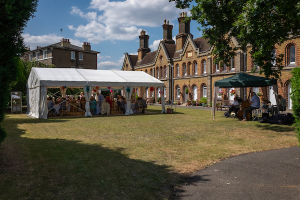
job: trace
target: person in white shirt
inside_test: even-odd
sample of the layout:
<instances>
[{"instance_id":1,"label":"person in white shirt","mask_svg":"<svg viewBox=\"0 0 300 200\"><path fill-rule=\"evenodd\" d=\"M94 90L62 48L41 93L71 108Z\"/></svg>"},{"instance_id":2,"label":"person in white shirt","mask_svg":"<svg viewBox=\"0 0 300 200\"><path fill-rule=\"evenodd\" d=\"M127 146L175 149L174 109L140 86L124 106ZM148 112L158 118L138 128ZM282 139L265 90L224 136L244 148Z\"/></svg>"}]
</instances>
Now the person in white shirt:
<instances>
[{"instance_id":1,"label":"person in white shirt","mask_svg":"<svg viewBox=\"0 0 300 200\"><path fill-rule=\"evenodd\" d=\"M246 117L247 113L252 111L252 110L260 108L260 100L258 96L257 96L255 92L253 92L251 93L251 97L250 101L251 105L245 109L244 108L243 117L243 121L247 121Z\"/></svg>"},{"instance_id":2,"label":"person in white shirt","mask_svg":"<svg viewBox=\"0 0 300 200\"><path fill-rule=\"evenodd\" d=\"M234 101L233 103L230 107L228 111L227 113L226 111L225 115L224 113L225 117L229 117L232 111L234 111L237 117L237 112L238 112L240 108L240 104L238 100L238 97L236 96L234 97Z\"/></svg>"}]
</instances>

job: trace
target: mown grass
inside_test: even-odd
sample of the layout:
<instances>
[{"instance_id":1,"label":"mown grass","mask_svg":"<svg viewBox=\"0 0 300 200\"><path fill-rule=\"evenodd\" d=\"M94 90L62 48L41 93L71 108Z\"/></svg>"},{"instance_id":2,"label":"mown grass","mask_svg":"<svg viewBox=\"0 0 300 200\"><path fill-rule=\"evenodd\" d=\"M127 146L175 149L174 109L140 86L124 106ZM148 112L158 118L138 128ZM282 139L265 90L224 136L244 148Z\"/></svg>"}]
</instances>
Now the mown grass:
<instances>
[{"instance_id":1,"label":"mown grass","mask_svg":"<svg viewBox=\"0 0 300 200\"><path fill-rule=\"evenodd\" d=\"M215 122L211 117L211 111L177 108L177 113L161 115L159 107L151 106L151 114L128 116L110 116L87 118L54 118L47 120L30 119L25 115L7 115L3 125L7 132L7 137L0 149L0 199L156 199L170 199L174 193L174 187L181 184L193 172L220 160L235 155L252 152L296 146L297 140L293 127L263 124L256 122L241 122L235 119L221 117L222 113L218 111Z\"/></svg>"}]
</instances>

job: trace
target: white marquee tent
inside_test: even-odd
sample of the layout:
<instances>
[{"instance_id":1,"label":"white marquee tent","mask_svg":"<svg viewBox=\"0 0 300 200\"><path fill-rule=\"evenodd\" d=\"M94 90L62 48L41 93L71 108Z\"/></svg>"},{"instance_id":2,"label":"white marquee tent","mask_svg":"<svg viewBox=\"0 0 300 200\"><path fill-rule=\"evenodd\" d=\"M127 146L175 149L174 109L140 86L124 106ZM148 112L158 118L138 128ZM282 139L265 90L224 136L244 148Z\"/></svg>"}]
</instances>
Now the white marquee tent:
<instances>
[{"instance_id":1,"label":"white marquee tent","mask_svg":"<svg viewBox=\"0 0 300 200\"><path fill-rule=\"evenodd\" d=\"M87 100L91 96L92 88L98 86L98 87L127 88L123 91L128 102L133 92L133 87L160 87L160 90L163 91L164 83L142 71L123 71L101 70L80 69L70 68L32 68L27 84L27 88L28 110L27 114L29 117L47 119L48 108L47 107L47 88L61 88L61 86L80 88L84 88L84 94ZM88 101L86 104L86 111L85 116L92 116L90 112L89 103ZM127 104L126 115L134 114L133 113L130 107L130 101ZM162 113L165 113L164 95L162 95ZM62 94L66 92L66 89L63 90Z\"/></svg>"}]
</instances>

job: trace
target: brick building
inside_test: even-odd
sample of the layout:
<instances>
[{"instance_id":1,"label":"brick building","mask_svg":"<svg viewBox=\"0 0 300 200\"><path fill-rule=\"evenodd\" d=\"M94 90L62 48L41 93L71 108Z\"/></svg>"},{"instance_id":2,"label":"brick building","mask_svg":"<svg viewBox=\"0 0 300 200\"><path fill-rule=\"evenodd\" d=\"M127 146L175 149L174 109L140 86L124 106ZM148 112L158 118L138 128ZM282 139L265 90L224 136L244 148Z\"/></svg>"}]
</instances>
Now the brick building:
<instances>
[{"instance_id":1,"label":"brick building","mask_svg":"<svg viewBox=\"0 0 300 200\"><path fill-rule=\"evenodd\" d=\"M220 66L220 64L214 64L214 58L211 52L213 47L209 45L208 41L201 37L194 39L190 31L190 22L185 23L186 13L181 13L178 19L179 25L179 33L176 37L176 43L172 38L172 31L173 27L165 20L163 26L163 39L160 43L157 50L152 52L148 46L149 36L143 31L141 31L140 40L140 47L138 50L138 55L131 55L125 54L122 70L136 70L143 71L159 79L165 83L165 89L164 94L167 100L171 100L173 95L173 101L185 103L188 100L200 100L201 97L207 97L209 103L212 101L212 95L215 81L226 78L241 72L251 73L253 64L250 53L250 47L246 50L241 48L235 38L231 38L231 45L237 48L236 56L232 58L230 66ZM287 99L288 107L290 110L292 103L290 96L290 88L291 70L300 65L300 38L292 38L281 45L276 45L274 50L277 56L282 53L285 55L284 60L284 67L281 73L281 77L278 81L279 94ZM235 88L223 89L223 96L218 98L233 100L233 96L230 95L230 91L234 89L237 95L246 99L250 89L256 92L259 92L270 100L273 105L275 102L275 98L272 87L266 88ZM142 95L148 98L154 96L155 98L161 95L157 87L154 92L150 92L148 88ZM258 72L252 75L261 76Z\"/></svg>"},{"instance_id":2,"label":"brick building","mask_svg":"<svg viewBox=\"0 0 300 200\"><path fill-rule=\"evenodd\" d=\"M70 43L69 39L63 39L59 42L48 46L42 47L38 47L34 50L30 50L26 52L23 58L27 59L31 61L38 61L44 64L49 65L54 64L58 68L69 68L92 69L97 69L97 54L101 52L91 50L90 43L86 42L83 43L82 47L75 46Z\"/></svg>"}]
</instances>

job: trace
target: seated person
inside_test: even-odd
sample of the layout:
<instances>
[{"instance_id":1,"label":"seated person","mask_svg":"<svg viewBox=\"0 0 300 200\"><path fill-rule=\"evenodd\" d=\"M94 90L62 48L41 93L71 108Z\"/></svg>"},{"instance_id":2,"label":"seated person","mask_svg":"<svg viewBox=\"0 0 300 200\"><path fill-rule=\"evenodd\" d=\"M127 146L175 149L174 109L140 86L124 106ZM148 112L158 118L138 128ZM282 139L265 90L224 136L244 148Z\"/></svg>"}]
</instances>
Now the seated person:
<instances>
[{"instance_id":1,"label":"seated person","mask_svg":"<svg viewBox=\"0 0 300 200\"><path fill-rule=\"evenodd\" d=\"M95 97L91 97L90 100L90 107L91 111L93 111L92 115L93 114L94 116L97 112L97 107L96 109L97 103L94 98Z\"/></svg>"},{"instance_id":2,"label":"seated person","mask_svg":"<svg viewBox=\"0 0 300 200\"><path fill-rule=\"evenodd\" d=\"M49 111L51 109L52 116L54 112L54 109L52 109L55 104L54 103L54 102L51 97L48 97L47 100L47 105Z\"/></svg>"},{"instance_id":3,"label":"seated person","mask_svg":"<svg viewBox=\"0 0 300 200\"><path fill-rule=\"evenodd\" d=\"M118 103L121 111L124 113L125 113L125 106L126 102L124 97L121 97L121 99L119 103Z\"/></svg>"},{"instance_id":4,"label":"seated person","mask_svg":"<svg viewBox=\"0 0 300 200\"><path fill-rule=\"evenodd\" d=\"M249 102L252 104L248 107L244 109L243 116L243 121L247 121L246 117L248 112L251 112L252 110L260 108L260 100L258 96L257 96L255 92L251 92L251 98Z\"/></svg>"},{"instance_id":5,"label":"seated person","mask_svg":"<svg viewBox=\"0 0 300 200\"><path fill-rule=\"evenodd\" d=\"M287 103L285 98L284 98L280 95L278 95L279 103L279 111L286 111L286 105ZM278 111L277 106L272 106L271 110L269 111L273 114L271 115L278 114Z\"/></svg>"},{"instance_id":6,"label":"seated person","mask_svg":"<svg viewBox=\"0 0 300 200\"><path fill-rule=\"evenodd\" d=\"M232 111L234 111L237 116L237 112L238 112L240 108L240 104L238 100L238 97L234 97L234 101L232 105L230 105L230 107L228 111L229 112L226 112L224 113L225 117L229 117Z\"/></svg>"}]
</instances>

